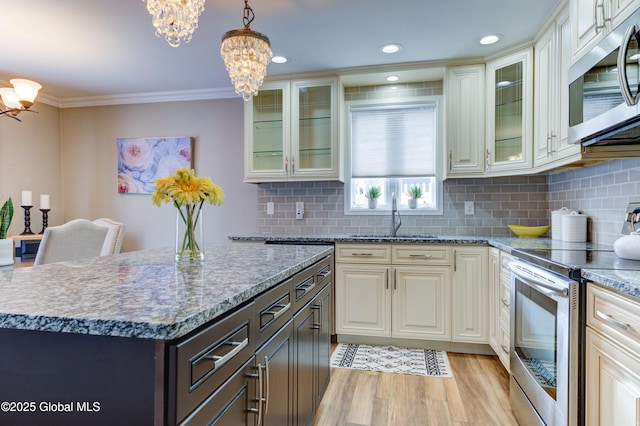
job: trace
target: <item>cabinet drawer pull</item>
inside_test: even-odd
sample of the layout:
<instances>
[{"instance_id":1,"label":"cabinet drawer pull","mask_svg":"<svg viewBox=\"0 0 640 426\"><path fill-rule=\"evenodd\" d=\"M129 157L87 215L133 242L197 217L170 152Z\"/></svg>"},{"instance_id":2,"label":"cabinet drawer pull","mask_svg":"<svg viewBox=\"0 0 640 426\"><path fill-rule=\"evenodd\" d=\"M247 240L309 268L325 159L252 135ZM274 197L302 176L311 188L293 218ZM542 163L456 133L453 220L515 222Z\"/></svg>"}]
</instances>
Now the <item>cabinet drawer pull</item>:
<instances>
[{"instance_id":1,"label":"cabinet drawer pull","mask_svg":"<svg viewBox=\"0 0 640 426\"><path fill-rule=\"evenodd\" d=\"M507 354L509 354L509 347L508 349L505 345L501 345L501 347L504 353L505 352Z\"/></svg>"},{"instance_id":2,"label":"cabinet drawer pull","mask_svg":"<svg viewBox=\"0 0 640 426\"><path fill-rule=\"evenodd\" d=\"M296 295L296 297L298 300L303 297L308 293L315 288L316 285L314 281L310 283L304 282L306 283L299 284L296 288L296 292L300 292L301 291L303 292L300 296Z\"/></svg>"},{"instance_id":3,"label":"cabinet drawer pull","mask_svg":"<svg viewBox=\"0 0 640 426\"><path fill-rule=\"evenodd\" d=\"M264 401L265 406L264 407L264 415L268 414L269 406L270 383L269 376L269 361L267 356L264 357L265 367L264 365L265 373L265 383L266 387Z\"/></svg>"},{"instance_id":4,"label":"cabinet drawer pull","mask_svg":"<svg viewBox=\"0 0 640 426\"><path fill-rule=\"evenodd\" d=\"M351 253L351 256L356 257L366 257L373 256L373 253Z\"/></svg>"},{"instance_id":5,"label":"cabinet drawer pull","mask_svg":"<svg viewBox=\"0 0 640 426\"><path fill-rule=\"evenodd\" d=\"M317 274L317 276L324 278L325 278L330 275L330 271L328 270L326 271L319 271Z\"/></svg>"},{"instance_id":6,"label":"cabinet drawer pull","mask_svg":"<svg viewBox=\"0 0 640 426\"><path fill-rule=\"evenodd\" d=\"M621 329L625 331L633 332L634 331L630 329L630 325L619 321L615 319L609 314L604 313L598 310L596 310L596 316L603 320L611 325Z\"/></svg>"},{"instance_id":7,"label":"cabinet drawer pull","mask_svg":"<svg viewBox=\"0 0 640 426\"><path fill-rule=\"evenodd\" d=\"M510 305L509 301L505 299L501 299L502 304L506 307L510 307Z\"/></svg>"},{"instance_id":8,"label":"cabinet drawer pull","mask_svg":"<svg viewBox=\"0 0 640 426\"><path fill-rule=\"evenodd\" d=\"M248 338L246 338L240 342L236 342L232 341L228 342L225 342L225 345L235 346L233 349L223 356L210 355L206 355L203 359L214 360L214 368L216 369L220 368L230 360L238 353L248 345Z\"/></svg>"},{"instance_id":9,"label":"cabinet drawer pull","mask_svg":"<svg viewBox=\"0 0 640 426\"><path fill-rule=\"evenodd\" d=\"M409 257L416 258L432 258L433 256L429 254L410 254Z\"/></svg>"},{"instance_id":10,"label":"cabinet drawer pull","mask_svg":"<svg viewBox=\"0 0 640 426\"><path fill-rule=\"evenodd\" d=\"M285 305L279 304L272 305L274 306L272 307L280 308L282 308L281 309L275 312L270 310L271 311L265 311L264 314L268 314L273 316L272 321L274 321L284 314L285 313L291 308L291 304L290 302Z\"/></svg>"}]
</instances>

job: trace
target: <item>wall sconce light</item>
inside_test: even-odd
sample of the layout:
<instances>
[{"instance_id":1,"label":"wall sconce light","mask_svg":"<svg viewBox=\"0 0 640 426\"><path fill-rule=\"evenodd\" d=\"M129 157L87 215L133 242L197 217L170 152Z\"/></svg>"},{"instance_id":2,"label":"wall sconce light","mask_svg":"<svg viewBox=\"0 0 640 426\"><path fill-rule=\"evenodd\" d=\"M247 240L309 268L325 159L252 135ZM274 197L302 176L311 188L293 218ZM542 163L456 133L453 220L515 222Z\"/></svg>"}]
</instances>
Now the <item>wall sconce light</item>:
<instances>
[{"instance_id":1,"label":"wall sconce light","mask_svg":"<svg viewBox=\"0 0 640 426\"><path fill-rule=\"evenodd\" d=\"M13 86L13 88L0 88L0 116L13 118L18 121L22 121L17 116L21 111L37 112L29 109L32 106L39 91L42 87L40 84L30 80L22 79L11 79L10 82ZM6 107L2 110L2 104Z\"/></svg>"}]
</instances>

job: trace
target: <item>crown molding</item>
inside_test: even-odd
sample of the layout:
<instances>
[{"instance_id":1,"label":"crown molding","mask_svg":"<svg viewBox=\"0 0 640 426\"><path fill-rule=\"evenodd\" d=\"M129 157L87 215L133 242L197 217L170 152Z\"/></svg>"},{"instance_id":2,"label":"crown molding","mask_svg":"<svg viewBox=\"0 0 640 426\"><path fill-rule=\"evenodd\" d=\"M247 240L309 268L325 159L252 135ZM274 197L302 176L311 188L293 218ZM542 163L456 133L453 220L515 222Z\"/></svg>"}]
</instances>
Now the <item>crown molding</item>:
<instances>
[{"instance_id":1,"label":"crown molding","mask_svg":"<svg viewBox=\"0 0 640 426\"><path fill-rule=\"evenodd\" d=\"M59 99L59 108L89 107L94 106L105 106L131 104L168 102L221 99L239 98L233 88L221 88L217 89L190 90L180 91L173 91L155 92L114 95L79 97L63 98Z\"/></svg>"}]
</instances>

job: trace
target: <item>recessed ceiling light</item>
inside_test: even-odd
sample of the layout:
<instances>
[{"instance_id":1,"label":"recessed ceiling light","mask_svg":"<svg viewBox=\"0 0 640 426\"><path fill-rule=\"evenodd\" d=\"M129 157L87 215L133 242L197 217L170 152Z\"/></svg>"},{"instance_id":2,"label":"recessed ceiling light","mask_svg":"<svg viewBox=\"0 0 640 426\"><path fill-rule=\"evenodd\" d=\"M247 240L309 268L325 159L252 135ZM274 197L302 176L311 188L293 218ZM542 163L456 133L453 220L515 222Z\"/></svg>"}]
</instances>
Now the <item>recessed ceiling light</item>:
<instances>
[{"instance_id":1,"label":"recessed ceiling light","mask_svg":"<svg viewBox=\"0 0 640 426\"><path fill-rule=\"evenodd\" d=\"M398 51L402 50L402 45L401 45L397 43L392 43L381 46L379 49L382 53L390 54L400 52Z\"/></svg>"},{"instance_id":2,"label":"recessed ceiling light","mask_svg":"<svg viewBox=\"0 0 640 426\"><path fill-rule=\"evenodd\" d=\"M487 45L493 44L499 41L502 37L501 35L497 34L493 34L482 37L479 41L480 44Z\"/></svg>"},{"instance_id":3,"label":"recessed ceiling light","mask_svg":"<svg viewBox=\"0 0 640 426\"><path fill-rule=\"evenodd\" d=\"M272 62L280 64L285 63L289 60L284 56L273 56L271 60Z\"/></svg>"},{"instance_id":4,"label":"recessed ceiling light","mask_svg":"<svg viewBox=\"0 0 640 426\"><path fill-rule=\"evenodd\" d=\"M390 82L393 82L398 81L399 77L394 75L393 75L386 77L386 80Z\"/></svg>"}]
</instances>

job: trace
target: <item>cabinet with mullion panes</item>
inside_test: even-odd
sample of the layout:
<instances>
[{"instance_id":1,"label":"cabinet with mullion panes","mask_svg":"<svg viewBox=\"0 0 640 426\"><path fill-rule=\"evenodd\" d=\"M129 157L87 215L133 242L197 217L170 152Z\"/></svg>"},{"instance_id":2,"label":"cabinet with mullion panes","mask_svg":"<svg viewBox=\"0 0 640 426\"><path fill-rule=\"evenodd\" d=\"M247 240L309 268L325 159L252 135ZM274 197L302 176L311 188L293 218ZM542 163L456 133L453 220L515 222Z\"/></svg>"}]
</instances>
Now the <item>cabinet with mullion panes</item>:
<instances>
[{"instance_id":1,"label":"cabinet with mullion panes","mask_svg":"<svg viewBox=\"0 0 640 426\"><path fill-rule=\"evenodd\" d=\"M518 170L524 173L532 167L532 99L532 55L531 48L499 59L487 63L487 133L486 170L488 174Z\"/></svg>"}]
</instances>

